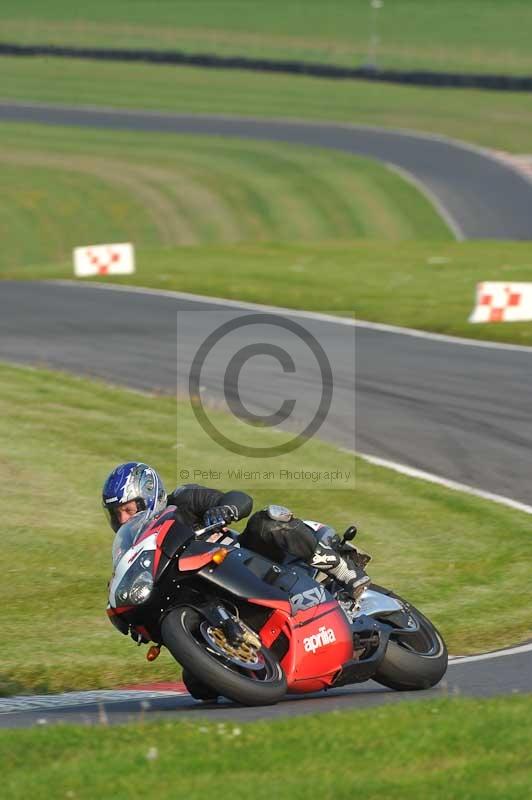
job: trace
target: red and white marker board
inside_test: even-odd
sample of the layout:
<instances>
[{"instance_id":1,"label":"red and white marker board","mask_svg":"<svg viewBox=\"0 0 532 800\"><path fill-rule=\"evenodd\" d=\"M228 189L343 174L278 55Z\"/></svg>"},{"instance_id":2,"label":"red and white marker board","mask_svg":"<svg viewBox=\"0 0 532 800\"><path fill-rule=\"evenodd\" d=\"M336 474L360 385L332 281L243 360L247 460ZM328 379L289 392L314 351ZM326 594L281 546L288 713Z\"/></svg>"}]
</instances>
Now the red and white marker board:
<instances>
[{"instance_id":1,"label":"red and white marker board","mask_svg":"<svg viewBox=\"0 0 532 800\"><path fill-rule=\"evenodd\" d=\"M532 320L532 283L500 282L484 282L477 284L476 295L476 305L469 319L471 323L525 321Z\"/></svg>"},{"instance_id":2,"label":"red and white marker board","mask_svg":"<svg viewBox=\"0 0 532 800\"><path fill-rule=\"evenodd\" d=\"M73 252L74 268L74 274L78 277L85 277L101 275L118 275L131 274L135 272L134 251L133 245L129 243L119 243L80 247L75 248Z\"/></svg>"}]
</instances>

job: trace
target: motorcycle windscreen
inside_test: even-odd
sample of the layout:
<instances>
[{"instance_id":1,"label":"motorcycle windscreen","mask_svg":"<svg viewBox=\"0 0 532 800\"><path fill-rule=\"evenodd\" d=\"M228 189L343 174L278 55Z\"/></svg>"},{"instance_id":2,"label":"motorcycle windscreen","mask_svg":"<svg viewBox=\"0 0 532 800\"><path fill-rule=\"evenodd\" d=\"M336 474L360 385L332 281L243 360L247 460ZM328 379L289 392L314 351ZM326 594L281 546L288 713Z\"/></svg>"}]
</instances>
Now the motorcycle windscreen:
<instances>
[{"instance_id":1,"label":"motorcycle windscreen","mask_svg":"<svg viewBox=\"0 0 532 800\"><path fill-rule=\"evenodd\" d=\"M149 511L143 511L136 514L120 527L115 536L112 547L112 558L113 568L115 568L125 552L131 548L140 536L149 526L153 522L153 517Z\"/></svg>"}]
</instances>

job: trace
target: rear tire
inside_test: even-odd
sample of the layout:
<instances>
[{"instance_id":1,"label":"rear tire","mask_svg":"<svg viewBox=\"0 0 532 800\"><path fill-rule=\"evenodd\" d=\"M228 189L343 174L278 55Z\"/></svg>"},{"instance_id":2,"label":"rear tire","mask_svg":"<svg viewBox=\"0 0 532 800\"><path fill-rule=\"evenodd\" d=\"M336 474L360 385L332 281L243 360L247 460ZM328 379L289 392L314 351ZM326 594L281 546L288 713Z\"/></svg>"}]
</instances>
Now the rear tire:
<instances>
[{"instance_id":1,"label":"rear tire","mask_svg":"<svg viewBox=\"0 0 532 800\"><path fill-rule=\"evenodd\" d=\"M448 663L448 654L446 645L441 635L432 623L418 610L393 592L372 584L373 589L396 599L405 606L408 613L418 624L420 629L418 634L391 637L383 660L374 677L375 681L396 691L406 691L426 689L435 685L444 677ZM393 615L381 617L381 621L388 624L393 623Z\"/></svg>"},{"instance_id":2,"label":"rear tire","mask_svg":"<svg viewBox=\"0 0 532 800\"><path fill-rule=\"evenodd\" d=\"M267 648L261 648L260 652L264 665L263 669L256 672L246 671L232 664L229 657L224 659L210 648L200 632L200 624L203 620L202 615L194 609L183 606L172 610L166 615L161 626L163 642L174 658L184 667L185 673L201 677L200 682L215 696L221 695L239 703L250 706L275 704L286 694L287 686L283 671L274 655Z\"/></svg>"}]
</instances>

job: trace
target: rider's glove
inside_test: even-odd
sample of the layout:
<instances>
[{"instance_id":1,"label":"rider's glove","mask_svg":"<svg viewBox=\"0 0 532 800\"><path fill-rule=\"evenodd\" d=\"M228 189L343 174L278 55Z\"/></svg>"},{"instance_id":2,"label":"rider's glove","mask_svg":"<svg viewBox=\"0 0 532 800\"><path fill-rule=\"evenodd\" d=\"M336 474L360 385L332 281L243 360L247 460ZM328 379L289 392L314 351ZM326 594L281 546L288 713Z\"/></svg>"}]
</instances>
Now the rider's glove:
<instances>
[{"instance_id":1,"label":"rider's glove","mask_svg":"<svg viewBox=\"0 0 532 800\"><path fill-rule=\"evenodd\" d=\"M208 509L204 514L204 522L206 526L217 525L223 526L224 525L238 519L238 510L235 506L229 505L222 505L224 506L219 506Z\"/></svg>"}]
</instances>

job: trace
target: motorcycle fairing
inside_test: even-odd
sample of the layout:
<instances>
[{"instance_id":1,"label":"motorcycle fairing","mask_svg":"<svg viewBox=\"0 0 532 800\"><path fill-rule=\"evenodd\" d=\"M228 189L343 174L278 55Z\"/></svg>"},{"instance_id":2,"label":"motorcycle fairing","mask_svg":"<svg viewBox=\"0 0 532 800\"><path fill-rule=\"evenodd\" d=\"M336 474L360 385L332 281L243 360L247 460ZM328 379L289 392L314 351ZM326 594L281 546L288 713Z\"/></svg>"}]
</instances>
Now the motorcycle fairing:
<instances>
[{"instance_id":1,"label":"motorcycle fairing","mask_svg":"<svg viewBox=\"0 0 532 800\"><path fill-rule=\"evenodd\" d=\"M222 548L216 547L214 548L209 548L203 552L193 553L188 552L180 557L178 563L178 567L181 572L185 572L199 570L209 564L213 561L213 556Z\"/></svg>"},{"instance_id":2,"label":"motorcycle fairing","mask_svg":"<svg viewBox=\"0 0 532 800\"><path fill-rule=\"evenodd\" d=\"M155 559L157 552L157 532L142 537L128 550L123 554L116 566L109 585L109 602L111 607L116 609L116 592L122 580L129 571L134 567L140 556L148 551L155 552Z\"/></svg>"},{"instance_id":3,"label":"motorcycle fairing","mask_svg":"<svg viewBox=\"0 0 532 800\"><path fill-rule=\"evenodd\" d=\"M188 558L204 557L207 561L206 565L194 571L191 569L181 573L176 568L175 579L194 579L196 575L237 598L252 601L252 598L260 598L256 602L269 608L283 607L289 615L291 611L289 586L293 586L295 590L304 591L312 588L316 584L305 571L287 570L266 559L261 559L263 570L259 569L256 554L244 548L234 547L222 563L216 566L212 561L212 555L219 549L219 545L201 540L190 540L191 530L177 521L170 532L154 527L149 530L156 541L158 553L163 552L155 577L155 588L147 609L137 606L121 609L125 623L132 624L134 619L143 622L152 632L152 638L157 641L158 625L153 615L154 600L159 592L166 593L171 590L173 572L161 577L166 568L172 561L166 561L167 552L177 552L182 545L189 542L176 564L178 568L182 559L185 565ZM272 571L274 584L266 583L261 576L262 572ZM284 588L274 585L277 578ZM247 563L251 563L251 569L247 567ZM139 552L143 549L141 543Z\"/></svg>"},{"instance_id":4,"label":"motorcycle fairing","mask_svg":"<svg viewBox=\"0 0 532 800\"><path fill-rule=\"evenodd\" d=\"M260 637L266 647L272 647L280 635L284 634L288 641L288 650L280 662L285 673L289 691L295 693L319 691L332 685L343 664L353 658L353 641L351 628L345 616L334 599L328 594L328 600L315 607L300 611L294 615L290 612L282 609L275 610L259 632Z\"/></svg>"},{"instance_id":5,"label":"motorcycle fairing","mask_svg":"<svg viewBox=\"0 0 532 800\"><path fill-rule=\"evenodd\" d=\"M201 569L196 573L207 581L237 597L252 601L252 598L259 598L267 602L263 603L274 608L281 602L289 603L289 592L272 583L265 582L264 578L258 575L256 570L247 567L247 561L255 562L256 554L249 550L235 547L231 549L224 561L218 565L209 564ZM219 549L218 544L209 544L202 542L194 542L193 552L198 553L200 547L214 551ZM315 583L307 576L304 588L308 588ZM263 559L269 570L274 567L274 562ZM301 577L295 575L294 580L296 586ZM191 548L187 548L187 554Z\"/></svg>"},{"instance_id":6,"label":"motorcycle fairing","mask_svg":"<svg viewBox=\"0 0 532 800\"><path fill-rule=\"evenodd\" d=\"M147 529L139 540L141 541L146 537L155 534L157 550L154 560L153 569L154 580L158 576L169 562L179 547L190 538L190 529L175 518L176 506L168 506L161 516L158 517L150 528Z\"/></svg>"},{"instance_id":7,"label":"motorcycle fairing","mask_svg":"<svg viewBox=\"0 0 532 800\"><path fill-rule=\"evenodd\" d=\"M197 540L189 543L177 565L187 570L201 565L201 558L209 562L198 570L197 575L233 596L244 599L255 605L271 609L273 614L262 630L271 629L271 620L278 613L291 620L290 624L280 626L272 642L283 632L290 643L281 666L287 665L287 679L298 670L292 682L294 687L302 686L301 691L318 690L329 684L344 662L353 657L352 635L345 616L329 592L315 582L306 569L293 565L289 568L285 568L245 548L233 548L219 566L212 563L212 556L219 548L217 544ZM305 649L305 641L309 648L312 636L319 636L313 652ZM320 681L315 676L324 674L326 678ZM307 683L311 678L314 682L310 690ZM305 626L315 626L306 630Z\"/></svg>"},{"instance_id":8,"label":"motorcycle fairing","mask_svg":"<svg viewBox=\"0 0 532 800\"><path fill-rule=\"evenodd\" d=\"M191 528L175 518L176 507L170 505L161 517L158 518L156 527L157 535L157 544L158 552L154 564L154 581L157 583L165 570L181 548L191 539Z\"/></svg>"},{"instance_id":9,"label":"motorcycle fairing","mask_svg":"<svg viewBox=\"0 0 532 800\"><path fill-rule=\"evenodd\" d=\"M132 606L113 608L108 604L106 611L108 617L115 628L125 635L127 635L129 631L129 624L124 617L124 613L132 610Z\"/></svg>"}]
</instances>

